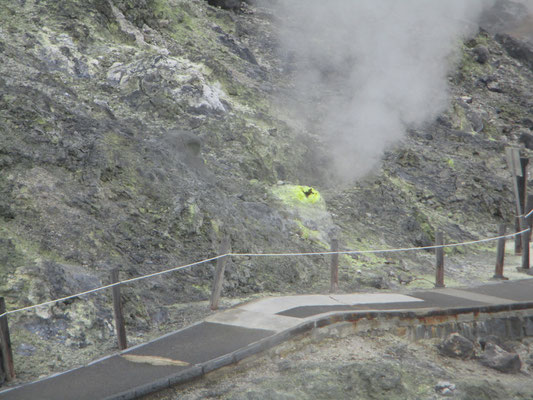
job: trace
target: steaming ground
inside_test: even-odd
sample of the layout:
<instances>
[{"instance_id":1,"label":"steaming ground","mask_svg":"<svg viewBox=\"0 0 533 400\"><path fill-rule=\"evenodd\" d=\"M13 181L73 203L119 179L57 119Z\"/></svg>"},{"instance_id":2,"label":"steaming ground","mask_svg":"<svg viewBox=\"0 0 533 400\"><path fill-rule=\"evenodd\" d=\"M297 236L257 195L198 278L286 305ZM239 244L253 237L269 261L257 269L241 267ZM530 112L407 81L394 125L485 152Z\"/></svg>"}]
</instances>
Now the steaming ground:
<instances>
[{"instance_id":1,"label":"steaming ground","mask_svg":"<svg viewBox=\"0 0 533 400\"><path fill-rule=\"evenodd\" d=\"M338 0L333 2L317 0L279 1L277 15L284 16L280 39L294 84L295 111L304 116L306 128L318 135L327 147L330 163L340 178L346 182L352 181L375 169L382 157L384 151L403 138L407 128L415 128L433 120L449 106L447 74L457 65L457 44L477 31L477 21L486 2L479 0L468 1L456 0L441 2L419 0L397 1L393 0L373 1Z\"/></svg>"}]
</instances>

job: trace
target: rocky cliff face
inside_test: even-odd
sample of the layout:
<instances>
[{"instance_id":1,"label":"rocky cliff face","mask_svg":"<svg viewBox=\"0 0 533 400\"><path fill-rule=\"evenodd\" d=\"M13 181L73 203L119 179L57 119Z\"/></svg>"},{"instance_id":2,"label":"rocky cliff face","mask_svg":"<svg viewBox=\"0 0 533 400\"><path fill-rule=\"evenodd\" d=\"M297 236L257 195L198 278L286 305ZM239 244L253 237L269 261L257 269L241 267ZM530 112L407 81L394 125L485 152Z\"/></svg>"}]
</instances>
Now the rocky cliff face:
<instances>
[{"instance_id":1,"label":"rocky cliff face","mask_svg":"<svg viewBox=\"0 0 533 400\"><path fill-rule=\"evenodd\" d=\"M373 174L350 185L338 185L321 150L320 139L291 116L283 96L291 87L291 58L278 50L277 22L282 18L265 5L197 0L113 0L25 0L1 2L0 14L0 291L11 309L84 291L108 282L110 268L120 267L122 278L130 278L217 255L220 238L230 235L234 252L316 251L329 248L329 235L336 234L344 248L361 249L432 244L434 228L443 228L451 242L495 234L497 223L513 221L513 200L503 149L532 133L533 79L531 48L519 33L528 30L517 24L499 36L483 31L460 47L461 60L450 80L452 97L448 111L424 129L412 130L401 144L384 155L382 167ZM112 347L112 317L108 294L82 298L11 317L17 363L47 354L46 346L89 349ZM205 302L209 295L213 266L208 265L125 287L126 320L129 331L141 335L170 322L180 324L203 315ZM324 258L234 259L229 266L223 295L236 297L263 292L323 291L329 288L327 262ZM346 290L407 284L432 273L426 254L409 256L341 257L341 288ZM476 279L475 274L451 267L451 277L457 280ZM50 369L66 367L71 362L65 354L49 364ZM28 363L21 368L31 375L39 372ZM306 195L312 187L319 196L315 202ZM499 23L487 17L487 27Z\"/></svg>"}]
</instances>

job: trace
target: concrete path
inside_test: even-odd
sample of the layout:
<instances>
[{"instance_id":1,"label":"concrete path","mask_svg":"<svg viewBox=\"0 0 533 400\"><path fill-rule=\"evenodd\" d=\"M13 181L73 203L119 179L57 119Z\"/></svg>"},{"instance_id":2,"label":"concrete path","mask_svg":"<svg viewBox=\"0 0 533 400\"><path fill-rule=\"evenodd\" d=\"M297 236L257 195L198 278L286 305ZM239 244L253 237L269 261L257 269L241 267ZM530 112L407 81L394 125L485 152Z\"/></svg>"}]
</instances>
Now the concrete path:
<instances>
[{"instance_id":1,"label":"concrete path","mask_svg":"<svg viewBox=\"0 0 533 400\"><path fill-rule=\"evenodd\" d=\"M352 320L360 314L378 313L385 315L401 312L423 311L428 312L490 312L497 309L533 309L533 278L486 285L467 289L438 289L414 292L408 294L380 293L290 296L261 299L211 316L202 322L164 336L154 341L96 361L85 366L32 383L0 391L0 399L19 400L59 400L132 399L174 385L200 377L213 370L239 361L312 329L342 320L342 315L348 315Z\"/></svg>"}]
</instances>

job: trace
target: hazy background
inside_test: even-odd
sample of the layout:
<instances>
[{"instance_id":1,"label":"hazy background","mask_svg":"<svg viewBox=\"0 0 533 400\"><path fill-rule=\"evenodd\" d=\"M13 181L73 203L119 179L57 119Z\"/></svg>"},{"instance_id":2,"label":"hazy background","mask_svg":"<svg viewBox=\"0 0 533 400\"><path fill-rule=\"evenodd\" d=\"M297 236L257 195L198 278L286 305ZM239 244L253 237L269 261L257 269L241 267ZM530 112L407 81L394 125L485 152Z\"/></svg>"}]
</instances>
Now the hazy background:
<instances>
[{"instance_id":1,"label":"hazy background","mask_svg":"<svg viewBox=\"0 0 533 400\"><path fill-rule=\"evenodd\" d=\"M478 31L477 20L483 8L495 2L486 0L328 0L280 0L275 3L282 20L281 46L287 58L287 71L293 75L293 90L294 108L305 121L306 129L319 134L337 176L345 181L350 182L375 168L386 148L401 139L407 127L415 127L432 120L446 109L448 103L447 76L456 63L462 38Z\"/></svg>"}]
</instances>

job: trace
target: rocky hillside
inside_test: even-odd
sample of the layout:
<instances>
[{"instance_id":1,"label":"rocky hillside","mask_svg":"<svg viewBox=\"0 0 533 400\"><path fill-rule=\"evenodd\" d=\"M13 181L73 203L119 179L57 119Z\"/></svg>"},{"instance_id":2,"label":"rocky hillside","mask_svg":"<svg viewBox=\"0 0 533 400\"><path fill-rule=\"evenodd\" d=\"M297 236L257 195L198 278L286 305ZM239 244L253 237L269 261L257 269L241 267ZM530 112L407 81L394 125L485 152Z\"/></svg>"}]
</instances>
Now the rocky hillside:
<instances>
[{"instance_id":1,"label":"rocky hillside","mask_svg":"<svg viewBox=\"0 0 533 400\"><path fill-rule=\"evenodd\" d=\"M284 22L271 1L258 4L236 1L172 0L1 0L0 12L0 291L10 310L83 291L108 283L110 269L119 267L123 280L217 255L221 238L230 235L233 253L302 252L328 249L331 236L337 236L343 248L362 249L432 245L436 228L444 230L448 241L461 241L496 235L498 223L514 224L512 187L504 156L505 146L533 143L533 50L526 40L531 31L522 7L504 0L485 13L480 33L457 44L458 61L449 74L450 96L448 109L433 122L414 128L385 153L378 169L348 185L329 169L333 155L325 153L321 136L296 117L291 106L295 66L290 54L280 50L279 24ZM108 293L76 299L10 317L16 364L23 379L74 365L79 359L113 349L113 321ZM127 329L136 340L204 316L214 267L210 264L124 287ZM328 259L320 257L274 259L235 257L228 267L223 296L237 299L258 293L323 292L329 290ZM432 276L431 253L341 257L341 291L427 285ZM486 247L450 252L450 282L461 283L491 276L487 271L473 268Z\"/></svg>"}]
</instances>

